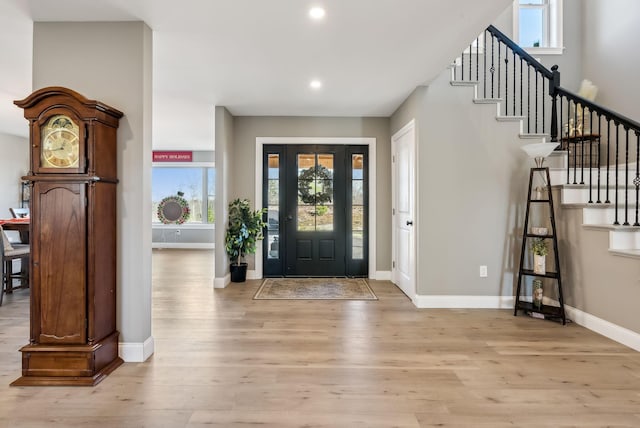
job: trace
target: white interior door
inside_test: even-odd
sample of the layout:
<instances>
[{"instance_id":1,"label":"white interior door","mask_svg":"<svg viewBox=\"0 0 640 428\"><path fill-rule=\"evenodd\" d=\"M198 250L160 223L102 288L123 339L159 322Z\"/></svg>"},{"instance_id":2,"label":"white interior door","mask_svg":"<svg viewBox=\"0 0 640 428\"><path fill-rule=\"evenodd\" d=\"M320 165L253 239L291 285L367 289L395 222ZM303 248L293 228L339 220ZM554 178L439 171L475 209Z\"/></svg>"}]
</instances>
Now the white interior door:
<instances>
[{"instance_id":1,"label":"white interior door","mask_svg":"<svg viewBox=\"0 0 640 428\"><path fill-rule=\"evenodd\" d=\"M415 241L415 132L414 120L412 120L392 137L392 173L393 213L393 253L392 276L393 282L412 300L416 297L415 280L415 264L416 260Z\"/></svg>"}]
</instances>

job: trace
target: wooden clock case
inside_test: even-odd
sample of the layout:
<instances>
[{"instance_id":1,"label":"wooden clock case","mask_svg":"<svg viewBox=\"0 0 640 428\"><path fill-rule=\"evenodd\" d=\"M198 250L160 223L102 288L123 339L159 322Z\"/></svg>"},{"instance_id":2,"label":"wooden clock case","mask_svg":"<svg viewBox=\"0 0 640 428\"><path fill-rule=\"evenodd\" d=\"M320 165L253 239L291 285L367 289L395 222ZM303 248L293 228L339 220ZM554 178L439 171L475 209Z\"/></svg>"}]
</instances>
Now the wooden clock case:
<instances>
[{"instance_id":1,"label":"wooden clock case","mask_svg":"<svg viewBox=\"0 0 640 428\"><path fill-rule=\"evenodd\" d=\"M46 87L15 103L23 109L30 126L30 173L24 177L31 185L30 260L31 299L30 304L30 343L22 348L22 376L11 385L96 385L123 362L118 355L119 333L116 329L116 243L117 128L123 113L98 101L90 100L70 89L59 87ZM80 158L76 165L66 168L44 168L41 156L42 127L55 115L67 115L79 128Z\"/></svg>"}]
</instances>

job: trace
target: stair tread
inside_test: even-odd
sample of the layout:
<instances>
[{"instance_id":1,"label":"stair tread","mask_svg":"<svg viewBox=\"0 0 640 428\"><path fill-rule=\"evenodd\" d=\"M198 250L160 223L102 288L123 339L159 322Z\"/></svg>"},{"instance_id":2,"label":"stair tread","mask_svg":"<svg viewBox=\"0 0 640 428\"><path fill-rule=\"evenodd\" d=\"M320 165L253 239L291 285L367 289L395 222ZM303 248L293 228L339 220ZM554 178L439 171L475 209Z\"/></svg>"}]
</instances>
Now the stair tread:
<instances>
[{"instance_id":1,"label":"stair tread","mask_svg":"<svg viewBox=\"0 0 640 428\"><path fill-rule=\"evenodd\" d=\"M496 116L496 120L499 121L521 121L526 119L526 117L524 116Z\"/></svg>"},{"instance_id":2,"label":"stair tread","mask_svg":"<svg viewBox=\"0 0 640 428\"><path fill-rule=\"evenodd\" d=\"M636 232L640 231L640 226L628 226L608 224L583 224L582 226L588 229L610 230L624 232Z\"/></svg>"},{"instance_id":3,"label":"stair tread","mask_svg":"<svg viewBox=\"0 0 640 428\"><path fill-rule=\"evenodd\" d=\"M475 98L474 97L473 102L477 104L493 104L503 102L503 98Z\"/></svg>"},{"instance_id":4,"label":"stair tread","mask_svg":"<svg viewBox=\"0 0 640 428\"><path fill-rule=\"evenodd\" d=\"M478 81L450 81L450 84L453 86L474 86L478 84Z\"/></svg>"},{"instance_id":5,"label":"stair tread","mask_svg":"<svg viewBox=\"0 0 640 428\"><path fill-rule=\"evenodd\" d=\"M640 249L632 250L625 250L609 249L608 251L612 254L617 256L628 257L636 258L640 258Z\"/></svg>"}]
</instances>

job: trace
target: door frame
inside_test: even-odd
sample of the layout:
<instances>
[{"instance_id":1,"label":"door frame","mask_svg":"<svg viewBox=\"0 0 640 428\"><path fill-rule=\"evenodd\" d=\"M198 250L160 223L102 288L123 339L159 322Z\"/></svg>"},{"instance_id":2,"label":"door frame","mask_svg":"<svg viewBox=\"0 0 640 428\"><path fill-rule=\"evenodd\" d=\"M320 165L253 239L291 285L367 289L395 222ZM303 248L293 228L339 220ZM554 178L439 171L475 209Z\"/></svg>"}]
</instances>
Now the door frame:
<instances>
[{"instance_id":1,"label":"door frame","mask_svg":"<svg viewBox=\"0 0 640 428\"><path fill-rule=\"evenodd\" d=\"M414 160L413 158L414 174L413 211L414 226L412 229L412 237L414 244L414 259L417 263L417 230L419 225L415 220L417 217L417 209L418 181L416 177L417 172L416 163L418 148L416 142L415 123L415 119L412 119L391 136L391 154L392 158L391 167L391 185L392 217L391 227L392 231L392 259L391 280L397 287L397 270L395 261L397 245L397 237L395 224L396 218L395 216L397 188L396 175L396 163L392 161L396 153L397 141L407 133L413 131L414 138L413 138ZM417 266L414 264L411 280L412 295L407 296L414 302L417 295Z\"/></svg>"},{"instance_id":2,"label":"door frame","mask_svg":"<svg viewBox=\"0 0 640 428\"><path fill-rule=\"evenodd\" d=\"M310 144L333 145L367 145L369 152L369 181L368 185L369 199L369 224L368 237L369 241L368 250L369 263L368 278L376 279L377 266L376 257L376 164L376 138L370 137L256 137L255 163L256 167L255 184L255 205L256 209L263 207L263 145L301 145ZM249 278L258 279L263 278L263 241L258 241L255 257L255 274Z\"/></svg>"}]
</instances>

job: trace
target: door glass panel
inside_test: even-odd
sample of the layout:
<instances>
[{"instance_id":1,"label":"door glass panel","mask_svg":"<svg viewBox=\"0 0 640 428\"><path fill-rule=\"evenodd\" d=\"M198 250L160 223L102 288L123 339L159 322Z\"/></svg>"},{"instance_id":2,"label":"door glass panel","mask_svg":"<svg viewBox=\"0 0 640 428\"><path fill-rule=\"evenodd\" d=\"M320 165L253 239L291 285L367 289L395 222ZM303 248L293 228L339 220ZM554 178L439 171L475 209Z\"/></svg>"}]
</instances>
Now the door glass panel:
<instances>
[{"instance_id":1,"label":"door glass panel","mask_svg":"<svg viewBox=\"0 0 640 428\"><path fill-rule=\"evenodd\" d=\"M313 231L318 230L329 231L333 230L333 182L334 154L298 154L297 164L298 168L298 189L297 230L302 231Z\"/></svg>"},{"instance_id":2,"label":"door glass panel","mask_svg":"<svg viewBox=\"0 0 640 428\"><path fill-rule=\"evenodd\" d=\"M269 154L268 157L268 178L271 179L279 179L280 168L279 161L279 154Z\"/></svg>"},{"instance_id":3,"label":"door glass panel","mask_svg":"<svg viewBox=\"0 0 640 428\"><path fill-rule=\"evenodd\" d=\"M354 180L352 183L352 204L355 205L363 205L364 203L363 182L362 180Z\"/></svg>"},{"instance_id":4,"label":"door glass panel","mask_svg":"<svg viewBox=\"0 0 640 428\"><path fill-rule=\"evenodd\" d=\"M297 231L315 231L315 206L298 206L297 211Z\"/></svg>"},{"instance_id":5,"label":"door glass panel","mask_svg":"<svg viewBox=\"0 0 640 428\"><path fill-rule=\"evenodd\" d=\"M351 164L352 170L352 181L351 185L352 195L351 219L352 251L352 259L356 260L364 258L363 240L364 234L364 217L365 213L364 204L364 154L352 154Z\"/></svg>"},{"instance_id":6,"label":"door glass panel","mask_svg":"<svg viewBox=\"0 0 640 428\"><path fill-rule=\"evenodd\" d=\"M279 207L280 201L280 154L268 154L268 172L267 231L266 235L267 255L267 259L279 259L280 223L279 225L280 211Z\"/></svg>"},{"instance_id":7,"label":"door glass panel","mask_svg":"<svg viewBox=\"0 0 640 428\"><path fill-rule=\"evenodd\" d=\"M364 207L362 206L353 206L352 209L352 229L354 232L357 231L361 231L364 229L363 224L364 226L363 219Z\"/></svg>"},{"instance_id":8,"label":"door glass panel","mask_svg":"<svg viewBox=\"0 0 640 428\"><path fill-rule=\"evenodd\" d=\"M360 154L352 154L352 178L358 180L362 180L364 177L363 171L364 155Z\"/></svg>"},{"instance_id":9,"label":"door glass panel","mask_svg":"<svg viewBox=\"0 0 640 428\"><path fill-rule=\"evenodd\" d=\"M363 235L364 235L362 231L358 232L353 232L352 259L359 260L364 258L363 244L364 240L363 239Z\"/></svg>"},{"instance_id":10,"label":"door glass panel","mask_svg":"<svg viewBox=\"0 0 640 428\"><path fill-rule=\"evenodd\" d=\"M321 231L333 231L334 206L318 205L316 208L316 213L315 217L316 221L316 230Z\"/></svg>"}]
</instances>

